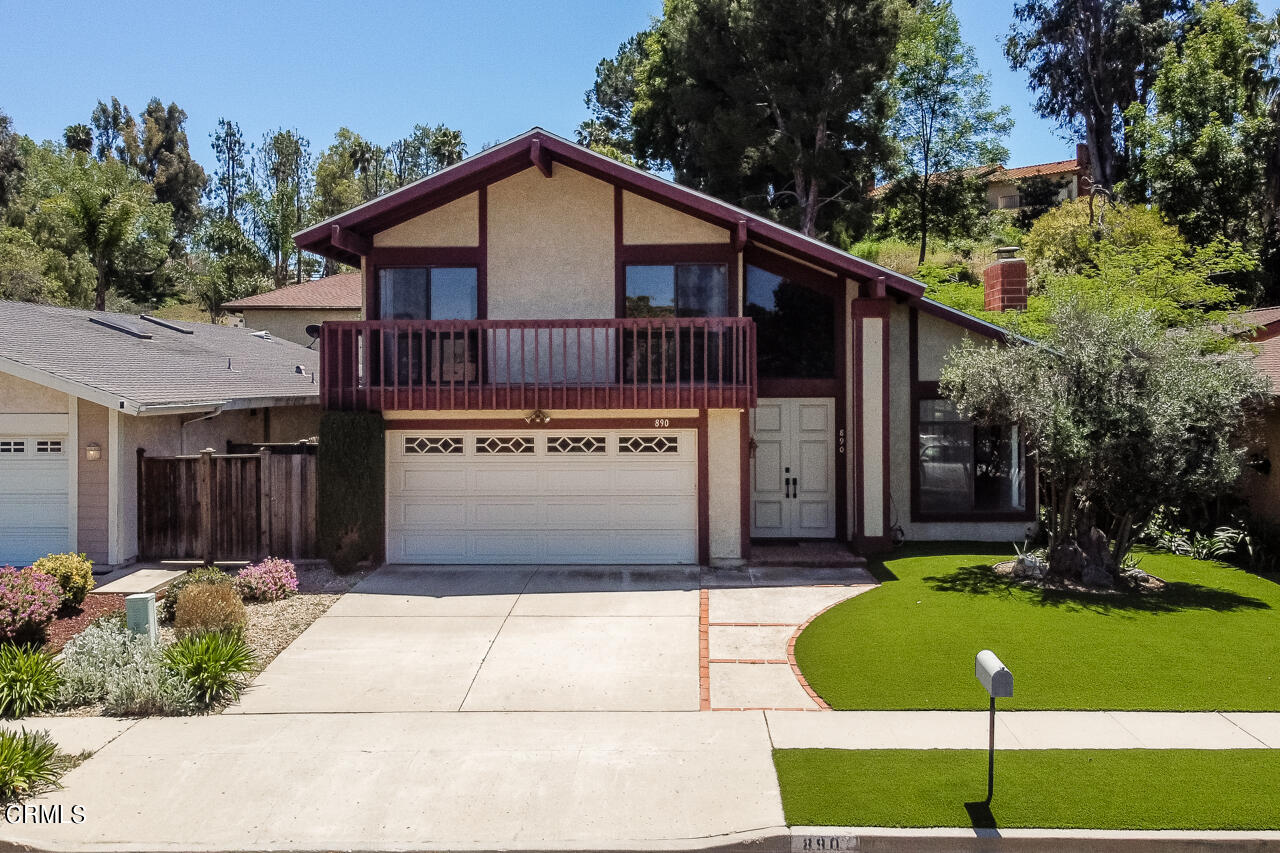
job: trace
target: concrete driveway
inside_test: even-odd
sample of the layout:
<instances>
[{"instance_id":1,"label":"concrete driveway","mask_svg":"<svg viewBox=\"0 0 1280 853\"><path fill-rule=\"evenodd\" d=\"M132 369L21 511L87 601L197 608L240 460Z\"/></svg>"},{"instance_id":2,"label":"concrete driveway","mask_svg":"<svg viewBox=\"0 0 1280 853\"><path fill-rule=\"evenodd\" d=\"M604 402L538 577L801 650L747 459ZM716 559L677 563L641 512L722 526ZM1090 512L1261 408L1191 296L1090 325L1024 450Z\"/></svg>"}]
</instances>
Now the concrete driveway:
<instances>
[{"instance_id":1,"label":"concrete driveway","mask_svg":"<svg viewBox=\"0 0 1280 853\"><path fill-rule=\"evenodd\" d=\"M697 567L441 567L386 566L363 580L271 663L231 713L483 711L697 711L700 705L699 672L700 573Z\"/></svg>"}]
</instances>

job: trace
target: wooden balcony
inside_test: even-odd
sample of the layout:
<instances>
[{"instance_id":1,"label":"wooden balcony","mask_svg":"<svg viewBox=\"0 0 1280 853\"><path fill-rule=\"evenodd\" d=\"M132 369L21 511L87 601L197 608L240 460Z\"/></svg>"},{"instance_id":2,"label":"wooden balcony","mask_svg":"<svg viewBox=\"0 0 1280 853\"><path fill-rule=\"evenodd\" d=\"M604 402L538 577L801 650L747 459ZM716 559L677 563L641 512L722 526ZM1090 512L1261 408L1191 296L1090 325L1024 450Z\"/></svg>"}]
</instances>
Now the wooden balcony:
<instances>
[{"instance_id":1,"label":"wooden balcony","mask_svg":"<svg viewBox=\"0 0 1280 853\"><path fill-rule=\"evenodd\" d=\"M344 321L323 323L321 338L321 397L325 408L337 410L460 410L749 408L756 404L756 325L748 318L680 318L662 317L600 320Z\"/></svg>"}]
</instances>

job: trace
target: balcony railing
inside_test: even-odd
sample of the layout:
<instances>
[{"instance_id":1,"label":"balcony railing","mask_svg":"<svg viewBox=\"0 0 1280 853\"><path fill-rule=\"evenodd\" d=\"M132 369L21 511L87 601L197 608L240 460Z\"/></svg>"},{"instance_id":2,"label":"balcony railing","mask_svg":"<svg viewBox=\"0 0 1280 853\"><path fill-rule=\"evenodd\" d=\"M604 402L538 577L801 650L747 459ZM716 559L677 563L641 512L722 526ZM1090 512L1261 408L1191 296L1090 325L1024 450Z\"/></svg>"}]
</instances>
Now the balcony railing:
<instances>
[{"instance_id":1,"label":"balcony railing","mask_svg":"<svg viewBox=\"0 0 1280 853\"><path fill-rule=\"evenodd\" d=\"M674 408L744 408L756 405L756 329L748 318L661 318L589 320L345 321L323 323L321 339L321 394L325 408L341 410L481 410Z\"/></svg>"}]
</instances>

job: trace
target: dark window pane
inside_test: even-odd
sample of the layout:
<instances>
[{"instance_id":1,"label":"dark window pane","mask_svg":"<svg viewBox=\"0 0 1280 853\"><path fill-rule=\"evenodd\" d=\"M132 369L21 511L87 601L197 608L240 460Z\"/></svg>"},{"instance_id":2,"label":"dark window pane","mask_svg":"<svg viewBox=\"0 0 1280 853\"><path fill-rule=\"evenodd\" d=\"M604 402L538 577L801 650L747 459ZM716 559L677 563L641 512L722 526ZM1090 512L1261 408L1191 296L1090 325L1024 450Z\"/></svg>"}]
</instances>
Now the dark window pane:
<instances>
[{"instance_id":1,"label":"dark window pane","mask_svg":"<svg viewBox=\"0 0 1280 853\"><path fill-rule=\"evenodd\" d=\"M379 270L382 319L427 319L429 315L428 282L428 270L420 268L396 268Z\"/></svg>"},{"instance_id":2,"label":"dark window pane","mask_svg":"<svg viewBox=\"0 0 1280 853\"><path fill-rule=\"evenodd\" d=\"M675 267L669 266L626 266L626 317L657 317L676 316L676 304Z\"/></svg>"},{"instance_id":3,"label":"dark window pane","mask_svg":"<svg viewBox=\"0 0 1280 853\"><path fill-rule=\"evenodd\" d=\"M727 313L727 267L722 264L684 264L676 266L676 315L682 317L724 317Z\"/></svg>"},{"instance_id":4,"label":"dark window pane","mask_svg":"<svg viewBox=\"0 0 1280 853\"><path fill-rule=\"evenodd\" d=\"M918 466L920 511L937 513L1010 512L1026 509L1022 443L1016 427L980 427L963 418L949 400L931 399L919 402Z\"/></svg>"},{"instance_id":5,"label":"dark window pane","mask_svg":"<svg viewBox=\"0 0 1280 853\"><path fill-rule=\"evenodd\" d=\"M753 319L757 326L758 373L763 378L835 378L835 317L833 300L809 288L776 274L749 265L746 269L746 301L744 315Z\"/></svg>"},{"instance_id":6,"label":"dark window pane","mask_svg":"<svg viewBox=\"0 0 1280 853\"><path fill-rule=\"evenodd\" d=\"M477 318L477 271L474 267L452 268L431 268L430 275L430 320L448 320L453 319L468 320Z\"/></svg>"}]
</instances>

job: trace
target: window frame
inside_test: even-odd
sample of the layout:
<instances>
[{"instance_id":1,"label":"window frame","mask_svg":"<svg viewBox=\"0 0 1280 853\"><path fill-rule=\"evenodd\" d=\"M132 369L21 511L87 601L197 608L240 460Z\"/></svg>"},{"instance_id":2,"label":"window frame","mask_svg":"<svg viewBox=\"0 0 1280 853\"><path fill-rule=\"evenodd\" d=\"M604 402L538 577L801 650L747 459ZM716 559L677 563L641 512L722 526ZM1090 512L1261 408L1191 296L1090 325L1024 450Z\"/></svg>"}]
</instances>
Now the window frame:
<instances>
[{"instance_id":1,"label":"window frame","mask_svg":"<svg viewBox=\"0 0 1280 853\"><path fill-rule=\"evenodd\" d=\"M623 268L624 303L623 308L623 318L630 319L626 314L626 292L628 271L632 268L649 267L671 268L673 272L673 318L680 318L680 310L679 299L680 290L678 269L682 267L705 266L703 267L718 266L724 268L725 310L723 314L717 315L707 315L707 319L719 317L732 317L737 316L730 307L733 302L732 293L735 289L734 284L729 277L730 273L729 264L716 261L677 261L675 262L641 263L626 263Z\"/></svg>"},{"instance_id":2,"label":"window frame","mask_svg":"<svg viewBox=\"0 0 1280 853\"><path fill-rule=\"evenodd\" d=\"M430 291L431 286L431 275L430 271L438 269L473 269L476 273L476 315L475 320L484 319L481 295L481 272L478 264L452 263L434 263L430 264L384 264L377 267L374 273L378 295L378 311L379 319L383 319L382 314L382 302L383 292L381 274L384 270L407 269L423 269L428 270L427 284L428 288L428 310L433 302ZM426 322L441 318L429 317L420 320ZM471 320L459 320L464 323ZM448 318L454 320L458 318Z\"/></svg>"},{"instance_id":3,"label":"window frame","mask_svg":"<svg viewBox=\"0 0 1280 853\"><path fill-rule=\"evenodd\" d=\"M383 321L382 310L381 271L385 269L426 268L474 268L476 272L476 320L488 319L486 247L482 241L481 245L472 247L398 247L376 248L365 259L364 271L365 293L365 321Z\"/></svg>"},{"instance_id":4,"label":"window frame","mask_svg":"<svg viewBox=\"0 0 1280 853\"><path fill-rule=\"evenodd\" d=\"M626 269L630 266L669 266L687 264L723 264L726 268L726 317L740 317L741 313L739 255L729 243L665 244L622 244L619 233L615 242L615 319L626 319Z\"/></svg>"}]
</instances>

